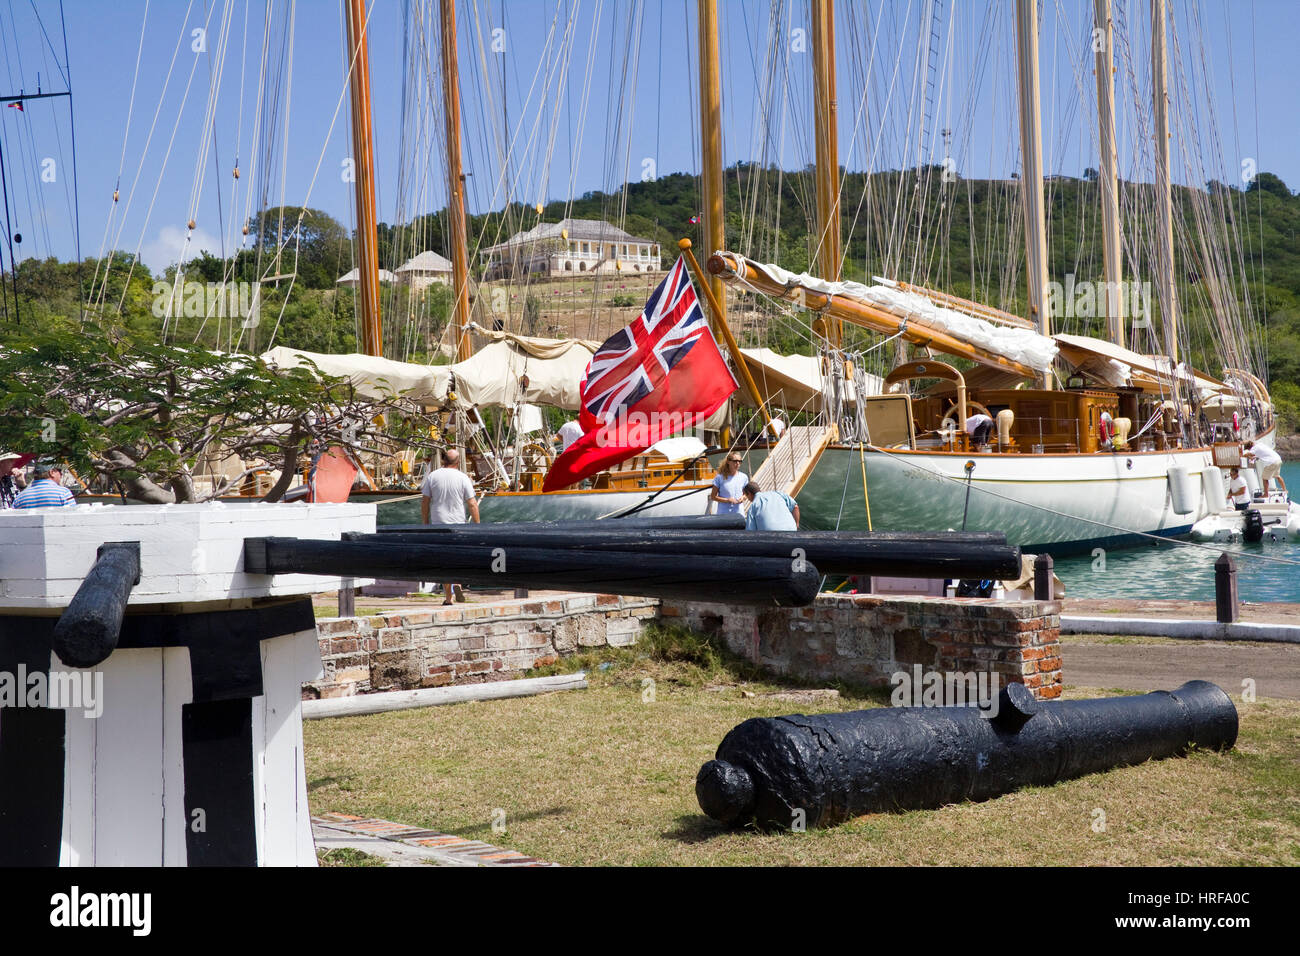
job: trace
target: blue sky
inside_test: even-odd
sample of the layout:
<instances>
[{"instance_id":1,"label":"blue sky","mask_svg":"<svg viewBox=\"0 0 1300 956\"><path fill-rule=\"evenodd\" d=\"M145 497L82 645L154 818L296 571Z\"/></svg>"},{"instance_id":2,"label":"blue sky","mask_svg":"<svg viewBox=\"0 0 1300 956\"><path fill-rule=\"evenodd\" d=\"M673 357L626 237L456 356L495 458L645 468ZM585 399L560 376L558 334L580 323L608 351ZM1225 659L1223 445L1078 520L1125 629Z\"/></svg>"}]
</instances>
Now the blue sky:
<instances>
[{"instance_id":1,"label":"blue sky","mask_svg":"<svg viewBox=\"0 0 1300 956\"><path fill-rule=\"evenodd\" d=\"M75 114L82 253L96 255L104 244L141 253L154 269L203 248L230 254L242 241L238 226L258 201L254 131L265 0L148 0L123 0L64 0ZM468 196L473 212L500 207L506 195L530 205L657 174L698 169L694 0L459 0L458 12ZM963 177L1008 176L1019 162L1014 96L1014 0L952 0L937 26L933 73L919 66L930 31L925 0L839 0L837 38L842 163L852 170L889 168L944 159L941 129L953 130L948 154ZM1300 72L1295 69L1300 3L1284 0L1170 0L1184 71L1195 71L1185 124L1175 131L1175 180L1197 179L1179 156L1202 156L1206 174L1239 182L1244 161L1300 187ZM812 160L810 58L806 50L807 0L721 0L725 161L761 160L799 168ZM288 103L289 129L276 129L270 204L312 204L352 226L351 192L343 165L350 155L341 1L296 0L290 82L263 91ZM437 28L436 1L372 0L369 30L380 220L391 221L445 204L440 108L417 111L435 127L421 135L411 112L402 139L402 90L429 86L409 41L422 6ZM20 255L73 257L71 146L66 100L44 100L1 111L13 226L24 234ZM1046 171L1074 175L1095 163L1088 0L1044 0L1040 34ZM64 89L60 4L53 0L0 8L0 83L10 92ZM1120 107L1121 173L1129 178L1150 179L1131 108ZM1147 2L1131 0L1134 60L1145 63ZM1116 92L1121 101L1149 94L1149 76L1120 72ZM290 0L274 0L271 32L277 51ZM498 142L504 121L512 141L507 183ZM212 120L205 123L211 84L218 90ZM562 57L565 28L572 30L571 58ZM220 40L224 15L229 16L224 57ZM430 58L438 57L436 33L427 45ZM1213 116L1201 86L1213 90ZM206 27L199 53L193 31ZM185 246L189 217L197 227ZM231 177L237 154L242 178Z\"/></svg>"}]
</instances>

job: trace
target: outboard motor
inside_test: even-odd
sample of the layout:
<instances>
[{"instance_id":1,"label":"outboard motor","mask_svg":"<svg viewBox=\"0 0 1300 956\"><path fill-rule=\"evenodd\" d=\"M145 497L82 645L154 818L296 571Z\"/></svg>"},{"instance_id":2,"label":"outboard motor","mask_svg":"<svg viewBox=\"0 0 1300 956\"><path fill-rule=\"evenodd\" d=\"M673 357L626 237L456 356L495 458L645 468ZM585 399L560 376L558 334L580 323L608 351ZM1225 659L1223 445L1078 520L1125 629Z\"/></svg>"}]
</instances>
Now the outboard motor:
<instances>
[{"instance_id":1,"label":"outboard motor","mask_svg":"<svg viewBox=\"0 0 1300 956\"><path fill-rule=\"evenodd\" d=\"M1263 521L1261 513L1258 509L1250 508L1244 512L1243 523L1243 538L1245 542L1254 543L1262 541L1263 533Z\"/></svg>"}]
</instances>

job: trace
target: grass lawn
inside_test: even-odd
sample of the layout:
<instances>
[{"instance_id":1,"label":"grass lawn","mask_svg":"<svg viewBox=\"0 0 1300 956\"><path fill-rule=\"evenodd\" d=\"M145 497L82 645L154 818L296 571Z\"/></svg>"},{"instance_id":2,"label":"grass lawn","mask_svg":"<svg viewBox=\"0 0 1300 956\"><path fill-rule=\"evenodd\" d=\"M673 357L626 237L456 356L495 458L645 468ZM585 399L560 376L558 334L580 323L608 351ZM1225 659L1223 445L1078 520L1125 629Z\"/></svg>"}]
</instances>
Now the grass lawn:
<instances>
[{"instance_id":1,"label":"grass lawn","mask_svg":"<svg viewBox=\"0 0 1300 956\"><path fill-rule=\"evenodd\" d=\"M698 642L682 648L674 639L564 662L589 668L590 690L305 723L306 765L312 812L340 811L437 829L568 865L963 865L967 864L1146 865L1300 864L1300 703L1279 701L1235 702L1242 719L1237 748L1225 754L1197 753L939 810L867 815L829 830L778 834L728 831L702 814L694 797L694 777L729 729L748 717L880 707L885 698L840 687L841 697L801 696L798 687L770 682ZM1113 692L1066 687L1066 697L1110 696ZM505 832L492 828L496 810L504 810Z\"/></svg>"}]
</instances>

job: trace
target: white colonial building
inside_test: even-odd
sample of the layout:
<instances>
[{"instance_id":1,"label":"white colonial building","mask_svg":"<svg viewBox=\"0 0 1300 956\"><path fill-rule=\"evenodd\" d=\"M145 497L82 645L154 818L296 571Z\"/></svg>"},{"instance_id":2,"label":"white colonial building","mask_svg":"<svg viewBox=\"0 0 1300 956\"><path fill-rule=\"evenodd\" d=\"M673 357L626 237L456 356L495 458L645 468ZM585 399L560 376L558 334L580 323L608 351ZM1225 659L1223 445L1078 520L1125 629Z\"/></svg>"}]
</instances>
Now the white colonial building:
<instances>
[{"instance_id":1,"label":"white colonial building","mask_svg":"<svg viewBox=\"0 0 1300 956\"><path fill-rule=\"evenodd\" d=\"M564 277L582 273L645 273L661 271L660 246L653 240L633 236L618 227L603 221L569 218L556 223L542 223L529 230L515 234L505 242L480 251L483 279L488 280L536 274L551 277Z\"/></svg>"},{"instance_id":2,"label":"white colonial building","mask_svg":"<svg viewBox=\"0 0 1300 956\"><path fill-rule=\"evenodd\" d=\"M336 281L336 285L339 285L352 288L358 288L360 285L360 273L358 268L354 268ZM391 271L379 269L379 282L394 283L398 281L398 277Z\"/></svg>"},{"instance_id":3,"label":"white colonial building","mask_svg":"<svg viewBox=\"0 0 1300 956\"><path fill-rule=\"evenodd\" d=\"M411 258L395 270L398 281L410 286L413 291L419 291L436 282L451 285L453 266L449 260L434 252L426 250Z\"/></svg>"}]
</instances>

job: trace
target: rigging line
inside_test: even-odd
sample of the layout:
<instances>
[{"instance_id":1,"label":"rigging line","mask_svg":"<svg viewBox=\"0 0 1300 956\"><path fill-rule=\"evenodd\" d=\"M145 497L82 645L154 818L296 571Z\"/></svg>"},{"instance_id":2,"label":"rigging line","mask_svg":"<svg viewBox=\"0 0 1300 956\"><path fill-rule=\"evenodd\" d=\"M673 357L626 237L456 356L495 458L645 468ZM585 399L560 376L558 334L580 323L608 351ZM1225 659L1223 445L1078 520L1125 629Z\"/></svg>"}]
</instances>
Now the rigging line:
<instances>
[{"instance_id":1,"label":"rigging line","mask_svg":"<svg viewBox=\"0 0 1300 956\"><path fill-rule=\"evenodd\" d=\"M13 228L7 184L6 166L3 147L4 137L0 132L0 190L3 194L6 223L6 238L12 270L11 275L14 299L14 319L16 325L21 323L18 293L18 263L13 250ZM3 283L3 274L0 272L0 283Z\"/></svg>"},{"instance_id":2,"label":"rigging line","mask_svg":"<svg viewBox=\"0 0 1300 956\"><path fill-rule=\"evenodd\" d=\"M125 156L132 120L146 26L148 20L150 0L145 0L144 15L142 19L136 61L134 70L120 157L115 192L120 186L121 177L125 162ZM106 224L90 288L92 297L97 280L100 263L106 252L107 242L113 219L116 214L117 203L116 196L110 205L110 213L106 220ZM60 18L63 23L62 0L60 0ZM65 55L66 60L66 27L64 23ZM75 153L75 135L72 147ZM82 314L84 318L84 301ZM109 264L105 264L106 271Z\"/></svg>"},{"instance_id":3,"label":"rigging line","mask_svg":"<svg viewBox=\"0 0 1300 956\"><path fill-rule=\"evenodd\" d=\"M108 248L115 248L119 245L125 225L126 214L130 208L143 171L144 157L147 156L173 73L181 45L186 35L186 28L194 0L191 0L182 19L176 43L160 93L158 102L141 155L140 168L136 171L118 227ZM129 135L129 121L128 129L124 131L123 146L118 175L119 182L124 166L124 158ZM136 87L139 71L139 56L138 54L136 74L133 80L131 107L132 115ZM108 277L108 267L106 266L103 286L99 298L99 303L102 308ZM141 49L143 44L146 24L141 22ZM92 287L92 304L94 301L94 291ZM146 15L149 6L146 2Z\"/></svg>"},{"instance_id":4,"label":"rigging line","mask_svg":"<svg viewBox=\"0 0 1300 956\"><path fill-rule=\"evenodd\" d=\"M79 208L75 121L70 73L70 59L68 55L66 24L64 17L63 0L60 0L60 17L66 66L65 79L67 83L70 124L70 135L72 159L74 224L74 235L77 261L79 322L85 320L83 276L83 261L81 249L81 234Z\"/></svg>"},{"instance_id":5,"label":"rigging line","mask_svg":"<svg viewBox=\"0 0 1300 956\"><path fill-rule=\"evenodd\" d=\"M349 88L351 72L356 69L356 58L355 53L351 60L336 103L336 107L329 126L300 210L298 223L293 232L293 236L299 236L301 224L317 180L345 97ZM278 316L271 340L267 347L269 349L273 343L275 331L277 331L289 298L287 293ZM368 31L370 19L377 5L372 4L368 9L366 19L362 32ZM288 244L287 238L283 238L276 252L283 250ZM294 282L291 278L289 293L291 293Z\"/></svg>"},{"instance_id":6,"label":"rigging line","mask_svg":"<svg viewBox=\"0 0 1300 956\"><path fill-rule=\"evenodd\" d=\"M59 63L57 58L57 54L47 32L34 0L30 0L31 6L42 34L51 52L55 58L55 64L58 68L64 80L65 88L70 88L70 82L67 74ZM62 17L62 7L60 11Z\"/></svg>"},{"instance_id":7,"label":"rigging line","mask_svg":"<svg viewBox=\"0 0 1300 956\"><path fill-rule=\"evenodd\" d=\"M1217 554L1222 553L1222 548L1130 529L1098 520L1075 515L1012 497L981 487L975 487L976 491L1004 500L1023 508L1030 508L1060 517L1132 535L1167 543L1202 549ZM867 448L907 466L962 485L966 479L955 477L912 461L873 444L867 444ZM1300 562L1251 552L1233 552L1258 559L1287 565L1300 566Z\"/></svg>"}]
</instances>

